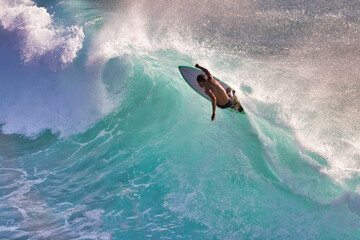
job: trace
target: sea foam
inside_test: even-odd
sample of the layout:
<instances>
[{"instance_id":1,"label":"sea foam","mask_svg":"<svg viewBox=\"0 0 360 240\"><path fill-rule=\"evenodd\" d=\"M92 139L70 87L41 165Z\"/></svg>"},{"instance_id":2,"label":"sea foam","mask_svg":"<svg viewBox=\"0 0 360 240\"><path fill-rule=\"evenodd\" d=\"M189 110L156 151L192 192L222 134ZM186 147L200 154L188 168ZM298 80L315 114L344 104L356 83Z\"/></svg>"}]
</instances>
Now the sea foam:
<instances>
[{"instance_id":1,"label":"sea foam","mask_svg":"<svg viewBox=\"0 0 360 240\"><path fill-rule=\"evenodd\" d=\"M82 44L85 36L82 27L76 26L65 27L54 24L52 17L45 8L36 6L33 2L28 0L16 1L15 2L4 0L0 2L0 25L7 31L16 33L19 51L21 52L21 57L24 63L27 63L45 57L47 61L54 70L58 67L65 67L77 57L77 52L82 48Z\"/></svg>"},{"instance_id":2,"label":"sea foam","mask_svg":"<svg viewBox=\"0 0 360 240\"><path fill-rule=\"evenodd\" d=\"M14 1L0 0L0 81L1 85L0 92L0 118L1 132L7 134L19 134L34 137L46 129L50 129L54 133L60 133L61 137L84 131L101 117L110 112L114 105L108 97L100 78L102 68L88 68L84 67L76 68L74 64L75 59L81 67L86 57L85 54L80 54L80 50L87 51L82 47L85 37L83 26L67 24L50 14L48 9L62 10L61 3L47 9L36 6L34 2L28 0Z\"/></svg>"}]
</instances>

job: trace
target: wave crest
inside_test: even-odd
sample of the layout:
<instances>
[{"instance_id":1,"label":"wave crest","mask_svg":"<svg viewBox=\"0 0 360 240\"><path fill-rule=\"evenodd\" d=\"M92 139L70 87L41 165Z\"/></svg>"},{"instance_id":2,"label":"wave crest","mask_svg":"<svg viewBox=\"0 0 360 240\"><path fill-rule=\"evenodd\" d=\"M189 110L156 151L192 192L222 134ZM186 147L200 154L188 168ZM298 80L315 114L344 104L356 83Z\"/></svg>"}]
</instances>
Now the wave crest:
<instances>
[{"instance_id":1,"label":"wave crest","mask_svg":"<svg viewBox=\"0 0 360 240\"><path fill-rule=\"evenodd\" d=\"M4 1L0 2L0 24L5 30L16 33L19 50L24 63L28 63L32 61L37 61L45 58L53 70L59 67L64 68L77 57L77 52L82 48L82 44L85 36L82 27L76 26L65 27L61 26L56 26L53 22L52 17L45 8L36 6L32 1L26 0L13 2L9 1Z\"/></svg>"}]
</instances>

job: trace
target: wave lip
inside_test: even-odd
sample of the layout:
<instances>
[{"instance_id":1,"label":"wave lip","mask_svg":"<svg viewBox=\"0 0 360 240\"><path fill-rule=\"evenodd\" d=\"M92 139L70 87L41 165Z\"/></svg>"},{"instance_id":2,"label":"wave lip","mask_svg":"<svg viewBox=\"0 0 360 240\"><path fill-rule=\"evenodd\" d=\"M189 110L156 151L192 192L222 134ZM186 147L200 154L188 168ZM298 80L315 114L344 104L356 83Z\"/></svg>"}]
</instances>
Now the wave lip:
<instances>
[{"instance_id":1,"label":"wave lip","mask_svg":"<svg viewBox=\"0 0 360 240\"><path fill-rule=\"evenodd\" d=\"M82 27L76 26L65 27L61 26L56 26L53 22L52 17L45 8L36 6L33 1L27 0L15 1L15 2L3 0L0 4L0 24L2 28L10 32L14 32L18 38L19 48L23 62L27 63L31 61L38 60L45 57L51 68L54 70L59 67L64 68L76 58L78 51L82 48L82 44L85 36Z\"/></svg>"}]
</instances>

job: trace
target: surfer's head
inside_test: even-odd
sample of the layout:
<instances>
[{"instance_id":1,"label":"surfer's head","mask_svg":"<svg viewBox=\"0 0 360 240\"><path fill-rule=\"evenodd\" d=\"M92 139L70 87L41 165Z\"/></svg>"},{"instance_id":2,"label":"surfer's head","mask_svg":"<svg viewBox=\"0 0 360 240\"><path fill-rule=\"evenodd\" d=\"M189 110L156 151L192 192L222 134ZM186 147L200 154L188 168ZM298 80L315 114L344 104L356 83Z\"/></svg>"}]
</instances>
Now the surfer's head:
<instances>
[{"instance_id":1,"label":"surfer's head","mask_svg":"<svg viewBox=\"0 0 360 240\"><path fill-rule=\"evenodd\" d=\"M203 74L201 74L197 76L197 81L200 87L203 87L205 82L207 81L207 77Z\"/></svg>"}]
</instances>

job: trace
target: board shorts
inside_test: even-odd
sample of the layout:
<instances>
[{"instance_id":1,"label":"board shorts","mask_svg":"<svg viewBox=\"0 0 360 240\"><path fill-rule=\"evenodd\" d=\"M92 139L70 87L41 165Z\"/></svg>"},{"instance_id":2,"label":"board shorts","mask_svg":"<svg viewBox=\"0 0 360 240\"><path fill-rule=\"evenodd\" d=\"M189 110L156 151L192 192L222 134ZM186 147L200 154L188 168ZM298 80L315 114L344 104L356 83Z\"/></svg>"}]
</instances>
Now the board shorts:
<instances>
[{"instance_id":1,"label":"board shorts","mask_svg":"<svg viewBox=\"0 0 360 240\"><path fill-rule=\"evenodd\" d=\"M233 106L233 102L230 98L229 101L224 105L217 105L218 107L224 109L229 108Z\"/></svg>"}]
</instances>

